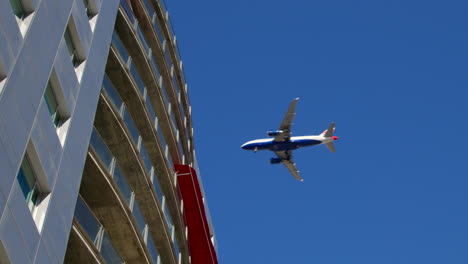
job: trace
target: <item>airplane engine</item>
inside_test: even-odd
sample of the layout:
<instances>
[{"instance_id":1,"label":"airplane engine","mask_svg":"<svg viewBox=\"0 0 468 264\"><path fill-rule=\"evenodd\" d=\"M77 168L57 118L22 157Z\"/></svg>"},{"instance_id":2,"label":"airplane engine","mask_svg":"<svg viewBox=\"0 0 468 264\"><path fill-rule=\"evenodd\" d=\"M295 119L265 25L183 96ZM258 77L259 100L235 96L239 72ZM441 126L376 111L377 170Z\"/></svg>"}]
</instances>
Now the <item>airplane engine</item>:
<instances>
[{"instance_id":1,"label":"airplane engine","mask_svg":"<svg viewBox=\"0 0 468 264\"><path fill-rule=\"evenodd\" d=\"M284 132L281 130L276 130L274 131L267 131L267 135L270 137L273 137L278 135Z\"/></svg>"},{"instance_id":2,"label":"airplane engine","mask_svg":"<svg viewBox=\"0 0 468 264\"><path fill-rule=\"evenodd\" d=\"M278 158L271 158L270 161L271 164L278 164L282 162L282 159Z\"/></svg>"}]
</instances>

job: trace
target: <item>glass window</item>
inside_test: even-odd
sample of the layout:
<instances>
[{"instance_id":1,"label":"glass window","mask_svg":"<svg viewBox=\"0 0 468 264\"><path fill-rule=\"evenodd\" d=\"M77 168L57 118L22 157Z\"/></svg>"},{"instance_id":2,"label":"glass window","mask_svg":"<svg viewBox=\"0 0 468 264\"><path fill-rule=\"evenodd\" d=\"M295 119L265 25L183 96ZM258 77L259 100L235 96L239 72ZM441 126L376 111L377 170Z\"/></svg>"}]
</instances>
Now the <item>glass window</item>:
<instances>
[{"instance_id":1,"label":"glass window","mask_svg":"<svg viewBox=\"0 0 468 264\"><path fill-rule=\"evenodd\" d=\"M137 70L133 63L130 66L130 71L133 78L137 87L143 97L144 93L145 86L142 80L141 79L140 75L139 75Z\"/></svg>"},{"instance_id":2,"label":"glass window","mask_svg":"<svg viewBox=\"0 0 468 264\"><path fill-rule=\"evenodd\" d=\"M107 146L102 139L99 133L94 127L91 135L90 144L98 156L99 158L106 167L106 168L110 173L113 156Z\"/></svg>"},{"instance_id":3,"label":"glass window","mask_svg":"<svg viewBox=\"0 0 468 264\"><path fill-rule=\"evenodd\" d=\"M37 204L40 194L39 189L37 183L36 176L33 171L28 158L25 156L23 160L19 171L17 177L18 182L20 186L22 192L26 200L29 209L32 213Z\"/></svg>"},{"instance_id":4,"label":"glass window","mask_svg":"<svg viewBox=\"0 0 468 264\"><path fill-rule=\"evenodd\" d=\"M67 26L66 32L65 30L64 36L67 47L69 54L70 57L74 66L76 66L80 63L79 62L78 58L76 54L76 49L74 44L69 30Z\"/></svg>"},{"instance_id":5,"label":"glass window","mask_svg":"<svg viewBox=\"0 0 468 264\"><path fill-rule=\"evenodd\" d=\"M135 144L139 147L139 133L135 125L131 116L128 111L126 111L124 112L124 116L123 118L127 128Z\"/></svg>"},{"instance_id":6,"label":"glass window","mask_svg":"<svg viewBox=\"0 0 468 264\"><path fill-rule=\"evenodd\" d=\"M106 262L107 263L124 263L120 255L119 255L117 251L112 244L112 243L107 234L108 233L104 233L102 242L101 251L100 249L101 254Z\"/></svg>"},{"instance_id":7,"label":"glass window","mask_svg":"<svg viewBox=\"0 0 468 264\"><path fill-rule=\"evenodd\" d=\"M157 178L156 172L154 169L151 176L152 183L153 181L153 185L155 188L156 194L158 198L159 202L162 202L163 196L159 183L158 179Z\"/></svg>"},{"instance_id":8,"label":"glass window","mask_svg":"<svg viewBox=\"0 0 468 264\"><path fill-rule=\"evenodd\" d=\"M125 201L126 201L128 206L130 206L131 199L133 191L129 185L125 177L121 171L119 166L116 164L113 177L114 181L116 184L121 193L124 197Z\"/></svg>"},{"instance_id":9,"label":"glass window","mask_svg":"<svg viewBox=\"0 0 468 264\"><path fill-rule=\"evenodd\" d=\"M118 92L115 88L108 76L105 74L104 76L103 83L102 85L105 92L110 99L113 104L117 109L120 114L122 114L122 109L123 101L120 96Z\"/></svg>"},{"instance_id":10,"label":"glass window","mask_svg":"<svg viewBox=\"0 0 468 264\"><path fill-rule=\"evenodd\" d=\"M55 127L59 127L60 124L62 119L58 110L58 103L55 95L52 88L49 81L44 96L50 115Z\"/></svg>"},{"instance_id":11,"label":"glass window","mask_svg":"<svg viewBox=\"0 0 468 264\"><path fill-rule=\"evenodd\" d=\"M170 232L172 236L172 231L173 225L172 220L170 214L168 210L167 203L167 199L165 196L163 199L163 210L166 220L169 230L169 234Z\"/></svg>"},{"instance_id":12,"label":"glass window","mask_svg":"<svg viewBox=\"0 0 468 264\"><path fill-rule=\"evenodd\" d=\"M154 244L153 240L152 240L151 236L148 236L148 241L147 243L148 249L150 253L153 263L158 263L158 257L159 255L157 249Z\"/></svg>"},{"instance_id":13,"label":"glass window","mask_svg":"<svg viewBox=\"0 0 468 264\"><path fill-rule=\"evenodd\" d=\"M121 40L116 31L114 31L112 38L112 43L115 48L116 48L118 53L125 63L128 63L129 57L127 50Z\"/></svg>"},{"instance_id":14,"label":"glass window","mask_svg":"<svg viewBox=\"0 0 468 264\"><path fill-rule=\"evenodd\" d=\"M13 11L15 15L18 19L23 19L24 15L25 17L25 12L22 4L20 0L10 0L10 3L12 7Z\"/></svg>"},{"instance_id":15,"label":"glass window","mask_svg":"<svg viewBox=\"0 0 468 264\"><path fill-rule=\"evenodd\" d=\"M146 227L146 223L138 205L138 203L136 200L135 203L133 205L133 209L132 211L141 234L143 235Z\"/></svg>"},{"instance_id":16,"label":"glass window","mask_svg":"<svg viewBox=\"0 0 468 264\"><path fill-rule=\"evenodd\" d=\"M152 163L150 158L143 144L140 149L140 154L144 162L144 164L147 170L148 174L150 174L152 169Z\"/></svg>"},{"instance_id":17,"label":"glass window","mask_svg":"<svg viewBox=\"0 0 468 264\"><path fill-rule=\"evenodd\" d=\"M85 10L87 14L88 18L92 17L92 15L89 8L89 4L88 0L83 0L83 5L84 3Z\"/></svg>"},{"instance_id":18,"label":"glass window","mask_svg":"<svg viewBox=\"0 0 468 264\"><path fill-rule=\"evenodd\" d=\"M102 226L101 224L83 199L78 195L77 201L75 209L74 215L76 219L80 225L94 243L96 245L98 245L99 236Z\"/></svg>"}]
</instances>

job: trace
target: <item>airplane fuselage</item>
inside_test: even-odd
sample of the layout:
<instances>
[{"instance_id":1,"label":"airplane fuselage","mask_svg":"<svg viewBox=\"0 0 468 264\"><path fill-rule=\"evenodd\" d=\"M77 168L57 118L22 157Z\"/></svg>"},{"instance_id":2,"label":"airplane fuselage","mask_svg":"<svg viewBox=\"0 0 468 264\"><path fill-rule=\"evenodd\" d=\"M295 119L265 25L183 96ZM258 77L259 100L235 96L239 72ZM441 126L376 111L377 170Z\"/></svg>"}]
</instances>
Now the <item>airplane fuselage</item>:
<instances>
[{"instance_id":1,"label":"airplane fuselage","mask_svg":"<svg viewBox=\"0 0 468 264\"><path fill-rule=\"evenodd\" d=\"M274 138L270 138L260 139L254 140L247 142L241 146L242 149L255 151L260 150L282 151L294 150L299 148L318 145L334 141L332 138L327 138L320 136L302 136L292 137L288 140L282 141L274 141Z\"/></svg>"}]
</instances>

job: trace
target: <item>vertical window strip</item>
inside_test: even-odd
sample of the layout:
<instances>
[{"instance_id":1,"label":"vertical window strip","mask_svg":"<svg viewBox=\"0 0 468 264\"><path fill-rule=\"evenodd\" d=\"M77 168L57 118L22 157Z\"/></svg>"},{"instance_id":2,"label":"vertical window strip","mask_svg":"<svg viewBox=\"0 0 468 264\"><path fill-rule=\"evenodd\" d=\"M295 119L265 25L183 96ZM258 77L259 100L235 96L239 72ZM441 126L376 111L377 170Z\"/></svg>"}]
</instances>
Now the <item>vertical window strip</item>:
<instances>
[{"instance_id":1,"label":"vertical window strip","mask_svg":"<svg viewBox=\"0 0 468 264\"><path fill-rule=\"evenodd\" d=\"M38 189L36 177L33 171L29 161L27 157L25 156L21 165L17 178L19 184L28 206L31 212L33 211L37 203L39 196L39 189Z\"/></svg>"},{"instance_id":2,"label":"vertical window strip","mask_svg":"<svg viewBox=\"0 0 468 264\"><path fill-rule=\"evenodd\" d=\"M46 91L44 95L45 100L52 120L55 127L59 127L61 117L58 111L58 105L55 94L54 93L51 86L50 81L47 85Z\"/></svg>"},{"instance_id":3,"label":"vertical window strip","mask_svg":"<svg viewBox=\"0 0 468 264\"><path fill-rule=\"evenodd\" d=\"M23 18L25 15L25 11L21 2L21 0L9 0L12 7L13 11L15 15L18 19L23 19Z\"/></svg>"},{"instance_id":4,"label":"vertical window strip","mask_svg":"<svg viewBox=\"0 0 468 264\"><path fill-rule=\"evenodd\" d=\"M89 4L88 0L82 0L85 8L86 13L89 19L91 17L92 15L89 8Z\"/></svg>"},{"instance_id":5,"label":"vertical window strip","mask_svg":"<svg viewBox=\"0 0 468 264\"><path fill-rule=\"evenodd\" d=\"M67 47L69 54L69 55L74 66L77 66L79 63L78 57L76 55L76 49L74 44L68 27L67 26L66 32L65 30L64 36Z\"/></svg>"}]
</instances>

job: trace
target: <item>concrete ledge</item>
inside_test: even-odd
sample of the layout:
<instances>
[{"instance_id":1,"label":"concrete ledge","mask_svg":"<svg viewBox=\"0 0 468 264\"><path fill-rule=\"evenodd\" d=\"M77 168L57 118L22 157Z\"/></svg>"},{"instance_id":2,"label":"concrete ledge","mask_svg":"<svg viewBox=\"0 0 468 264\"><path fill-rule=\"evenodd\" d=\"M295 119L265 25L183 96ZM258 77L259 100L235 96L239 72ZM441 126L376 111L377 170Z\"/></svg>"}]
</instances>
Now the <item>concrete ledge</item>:
<instances>
[{"instance_id":1,"label":"concrete ledge","mask_svg":"<svg viewBox=\"0 0 468 264\"><path fill-rule=\"evenodd\" d=\"M164 134L166 142L170 149L171 157L175 163L180 162L181 153L178 153L177 140L171 125L170 126L171 120L169 114L169 109L166 109L167 106L162 96L163 92L161 86L160 88L150 66L146 56L138 43L136 34L132 28L133 27L120 10L119 12L116 21L115 29L120 36L132 36L132 38L128 37L121 39L125 46L128 52L132 58L132 62L135 66L143 82L145 83L151 103L154 109L155 113L161 121L161 127ZM113 61L111 56L109 56L107 67L109 69L108 74L110 74L115 70L117 71L123 69L123 62ZM167 87L167 79L170 79L169 75L163 76L164 85ZM161 68L158 62L158 59L156 59L158 70L167 69L167 65L165 68ZM123 87L125 91L129 87Z\"/></svg>"},{"instance_id":2,"label":"concrete ledge","mask_svg":"<svg viewBox=\"0 0 468 264\"><path fill-rule=\"evenodd\" d=\"M82 228L74 219L68 242L67 250L65 256L64 263L77 264L86 263L93 264L97 264L106 263L93 243L86 234Z\"/></svg>"},{"instance_id":3,"label":"concrete ledge","mask_svg":"<svg viewBox=\"0 0 468 264\"><path fill-rule=\"evenodd\" d=\"M153 187L152 183L137 149L126 129L122 119L118 115L118 114L108 101L101 95L98 105L97 115L95 121L95 127L99 132L103 140L116 158L120 168L135 193L135 197L138 202L142 214L150 228L150 233L161 257L163 263L176 263L173 247L171 240L171 235L165 221L165 217ZM163 188L169 186L160 186Z\"/></svg>"},{"instance_id":4,"label":"concrete ledge","mask_svg":"<svg viewBox=\"0 0 468 264\"><path fill-rule=\"evenodd\" d=\"M173 172L171 168L171 164L168 164L161 146L159 140L157 133L152 123L146 108L146 104L139 96L139 92L130 79L130 77L124 68L121 60L112 48L109 54L108 64L108 75L128 108L139 131L146 149L152 161L160 186L168 201L168 208L174 223L176 227L179 244L179 248L183 250L186 246L186 241L184 233L185 227L180 212L180 204L179 197L174 187L173 176ZM169 120L160 120L159 125L167 129L172 129ZM155 104L161 108L164 108L159 111L166 111L163 102ZM152 91L156 91L150 89L150 99L152 99ZM177 145L171 146L177 149ZM114 108L115 115L117 115Z\"/></svg>"},{"instance_id":5,"label":"concrete ledge","mask_svg":"<svg viewBox=\"0 0 468 264\"><path fill-rule=\"evenodd\" d=\"M92 149L91 149L87 157L80 190L80 194L95 215L104 227L113 245L126 263L151 263L149 251L148 253L145 243L132 214L116 185L115 185Z\"/></svg>"}]
</instances>

